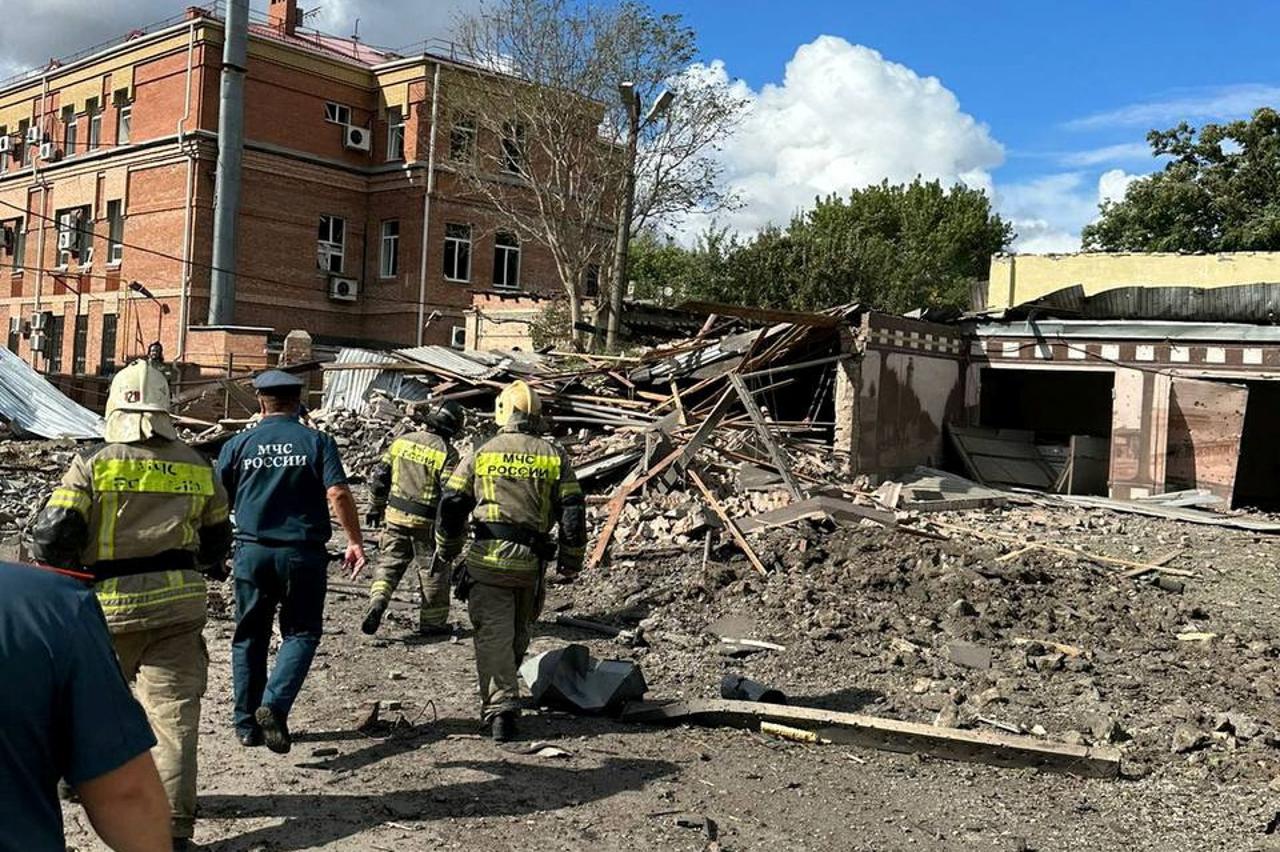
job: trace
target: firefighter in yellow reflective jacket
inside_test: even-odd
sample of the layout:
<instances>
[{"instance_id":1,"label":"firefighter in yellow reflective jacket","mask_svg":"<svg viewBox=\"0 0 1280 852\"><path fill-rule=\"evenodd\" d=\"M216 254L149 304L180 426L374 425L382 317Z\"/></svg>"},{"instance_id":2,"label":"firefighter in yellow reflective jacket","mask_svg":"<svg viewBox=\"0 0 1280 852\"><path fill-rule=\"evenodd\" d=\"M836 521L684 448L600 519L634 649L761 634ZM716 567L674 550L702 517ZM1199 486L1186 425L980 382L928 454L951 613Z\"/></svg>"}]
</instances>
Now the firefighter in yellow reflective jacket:
<instances>
[{"instance_id":1,"label":"firefighter in yellow reflective jacket","mask_svg":"<svg viewBox=\"0 0 1280 852\"><path fill-rule=\"evenodd\" d=\"M77 456L32 526L31 551L37 562L92 573L123 672L133 686L158 740L153 755L171 805L174 849L186 848L192 837L196 807L197 746L201 697L205 692L208 657L201 631L206 621L206 588L201 569L220 570L231 540L227 498L208 461L178 439L168 412L169 388L162 374L143 361L128 366L113 379L106 410L105 444L92 447Z\"/></svg>"},{"instance_id":2,"label":"firefighter in yellow reflective jacket","mask_svg":"<svg viewBox=\"0 0 1280 852\"><path fill-rule=\"evenodd\" d=\"M447 563L458 556L465 541L468 517L472 522L473 542L465 558L465 571L458 586L459 596L467 600L473 628L483 718L492 724L493 739L500 742L513 738L519 706L517 668L528 647L532 622L537 618L543 602L546 562L556 559L558 572L569 580L581 572L586 539L585 502L567 454L560 446L537 434L540 408L538 397L524 382L516 381L500 394L495 407L499 434L463 458L446 483L435 528L438 557ZM558 542L551 540L550 531L558 524Z\"/></svg>"},{"instance_id":3,"label":"firefighter in yellow reflective jacket","mask_svg":"<svg viewBox=\"0 0 1280 852\"><path fill-rule=\"evenodd\" d=\"M452 634L448 622L450 603L450 581L447 564L434 560L434 524L443 481L456 465L458 456L449 443L462 426L464 414L457 402L447 402L425 413L426 429L407 434L395 439L368 479L371 502L365 525L374 527L386 520L380 543L380 556L370 591L370 605L362 624L364 634L376 633L392 595L411 564L416 564L420 588L419 634L440 637Z\"/></svg>"}]
</instances>

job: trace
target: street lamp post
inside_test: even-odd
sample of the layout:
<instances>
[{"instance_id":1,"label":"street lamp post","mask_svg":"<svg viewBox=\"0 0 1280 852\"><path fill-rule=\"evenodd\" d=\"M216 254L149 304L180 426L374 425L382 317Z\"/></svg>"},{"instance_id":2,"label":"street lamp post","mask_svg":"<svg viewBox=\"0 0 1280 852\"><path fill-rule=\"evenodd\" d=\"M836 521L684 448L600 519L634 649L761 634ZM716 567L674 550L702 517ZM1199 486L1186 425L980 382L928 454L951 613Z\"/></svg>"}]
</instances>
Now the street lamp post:
<instances>
[{"instance_id":1,"label":"street lamp post","mask_svg":"<svg viewBox=\"0 0 1280 852\"><path fill-rule=\"evenodd\" d=\"M162 338L163 322L164 315L170 312L169 306L158 299L155 296L146 286L137 281L133 281L128 286L129 290L155 303L158 309L156 342L160 342Z\"/></svg>"},{"instance_id":2,"label":"street lamp post","mask_svg":"<svg viewBox=\"0 0 1280 852\"><path fill-rule=\"evenodd\" d=\"M613 285L610 294L610 305L606 336L606 347L608 351L616 351L626 286L627 267L632 215L634 211L638 138L641 130L660 116L669 108L675 96L669 89L661 93L642 120L640 96L632 82L619 83L619 93L627 113L628 127L622 207L616 229Z\"/></svg>"}]
</instances>

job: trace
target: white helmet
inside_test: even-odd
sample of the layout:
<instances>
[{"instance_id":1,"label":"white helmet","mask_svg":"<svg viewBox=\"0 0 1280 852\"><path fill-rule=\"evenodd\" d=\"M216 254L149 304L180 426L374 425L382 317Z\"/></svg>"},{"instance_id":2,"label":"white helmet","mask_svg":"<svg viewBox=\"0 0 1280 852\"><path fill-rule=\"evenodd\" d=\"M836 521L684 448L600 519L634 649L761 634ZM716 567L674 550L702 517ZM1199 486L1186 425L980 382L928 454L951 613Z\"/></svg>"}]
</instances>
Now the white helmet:
<instances>
[{"instance_id":1,"label":"white helmet","mask_svg":"<svg viewBox=\"0 0 1280 852\"><path fill-rule=\"evenodd\" d=\"M137 361L123 369L115 376L111 384L105 411L108 416L114 412L169 412L170 392L167 380L161 372L144 361Z\"/></svg>"}]
</instances>

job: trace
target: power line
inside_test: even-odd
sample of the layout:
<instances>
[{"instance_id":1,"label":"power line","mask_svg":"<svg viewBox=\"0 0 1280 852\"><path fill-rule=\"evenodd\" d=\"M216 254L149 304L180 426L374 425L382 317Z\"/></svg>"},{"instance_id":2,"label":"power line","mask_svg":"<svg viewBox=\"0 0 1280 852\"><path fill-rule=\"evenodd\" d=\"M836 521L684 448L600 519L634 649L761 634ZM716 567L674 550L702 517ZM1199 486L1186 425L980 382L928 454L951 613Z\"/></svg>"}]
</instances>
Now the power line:
<instances>
[{"instance_id":1,"label":"power line","mask_svg":"<svg viewBox=\"0 0 1280 852\"><path fill-rule=\"evenodd\" d=\"M118 245L124 248L167 259L183 265L214 271L227 271L210 264L187 259L158 250L139 246L122 241L114 241L112 245ZM233 273L238 278L311 293L317 292L309 286L246 273ZM0 205L52 224L56 226L60 225L56 218L31 211L7 201L0 200ZM418 301L411 299L369 295L366 291L360 298L367 301L416 306ZM69 276L77 274L63 269L52 273Z\"/></svg>"}]
</instances>

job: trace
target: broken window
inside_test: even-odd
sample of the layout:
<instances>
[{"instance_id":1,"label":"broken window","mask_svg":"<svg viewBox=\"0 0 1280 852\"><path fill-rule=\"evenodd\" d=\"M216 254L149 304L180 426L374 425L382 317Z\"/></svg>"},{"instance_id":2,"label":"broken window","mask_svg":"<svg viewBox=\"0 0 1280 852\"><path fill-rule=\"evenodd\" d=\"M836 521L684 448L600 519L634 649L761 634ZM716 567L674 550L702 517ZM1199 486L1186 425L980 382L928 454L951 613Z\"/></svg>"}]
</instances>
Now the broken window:
<instances>
[{"instance_id":1,"label":"broken window","mask_svg":"<svg viewBox=\"0 0 1280 852\"><path fill-rule=\"evenodd\" d=\"M444 265L444 276L446 280L458 282L469 282L471 273L471 238L472 230L470 225L446 223L445 228Z\"/></svg>"},{"instance_id":2,"label":"broken window","mask_svg":"<svg viewBox=\"0 0 1280 852\"><path fill-rule=\"evenodd\" d=\"M496 289L513 290L520 288L520 247L517 238L509 233L498 233L495 238L493 285Z\"/></svg>"},{"instance_id":3,"label":"broken window","mask_svg":"<svg viewBox=\"0 0 1280 852\"><path fill-rule=\"evenodd\" d=\"M317 249L318 267L322 270L330 273L341 274L344 268L345 220L339 217L328 215L322 215L319 220L318 243Z\"/></svg>"}]
</instances>

